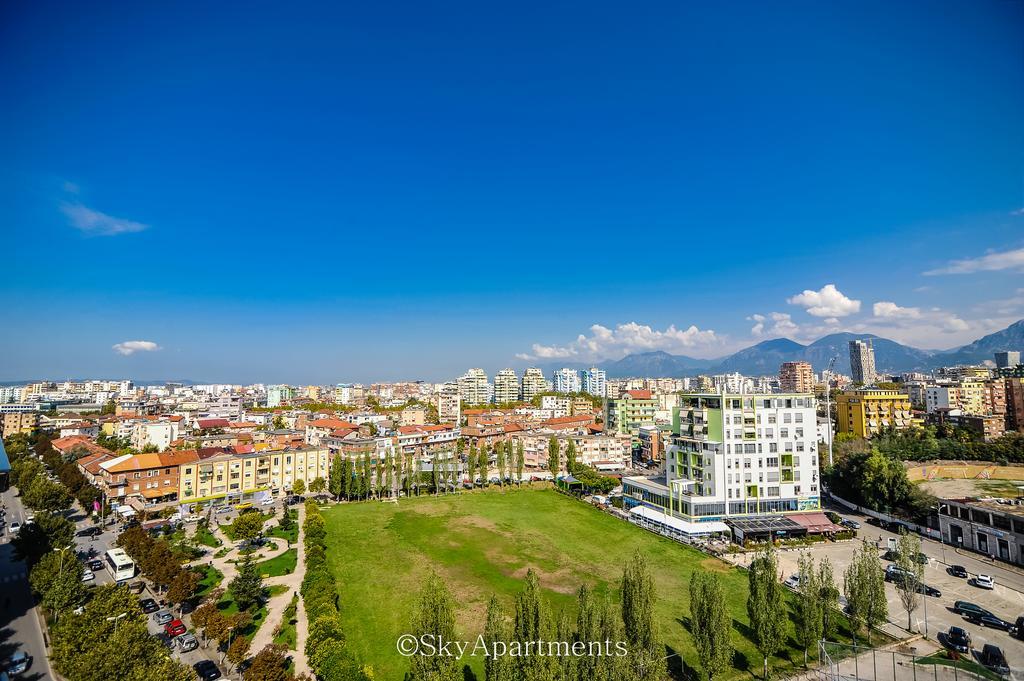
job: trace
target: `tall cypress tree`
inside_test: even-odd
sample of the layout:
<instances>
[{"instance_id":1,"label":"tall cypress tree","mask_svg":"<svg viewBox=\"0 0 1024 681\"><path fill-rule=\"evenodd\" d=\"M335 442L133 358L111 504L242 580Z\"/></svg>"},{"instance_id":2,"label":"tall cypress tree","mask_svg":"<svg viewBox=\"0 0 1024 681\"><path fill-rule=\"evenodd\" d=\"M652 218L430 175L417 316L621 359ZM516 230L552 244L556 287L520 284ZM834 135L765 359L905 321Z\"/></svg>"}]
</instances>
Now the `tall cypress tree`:
<instances>
[{"instance_id":1,"label":"tall cypress tree","mask_svg":"<svg viewBox=\"0 0 1024 681\"><path fill-rule=\"evenodd\" d=\"M517 439L516 454L517 485L521 485L524 471L524 445L522 439Z\"/></svg>"},{"instance_id":2,"label":"tall cypress tree","mask_svg":"<svg viewBox=\"0 0 1024 681\"><path fill-rule=\"evenodd\" d=\"M336 453L333 457L330 470L328 487L330 492L336 499L341 499L344 485L343 459L340 453Z\"/></svg>"},{"instance_id":3,"label":"tall cypress tree","mask_svg":"<svg viewBox=\"0 0 1024 681\"><path fill-rule=\"evenodd\" d=\"M524 644L533 641L538 643L545 640L548 619L545 606L541 597L538 577L531 567L527 574L523 590L516 596L513 632L513 640ZM515 678L529 680L538 679L540 670L544 665L544 659L536 655L515 656Z\"/></svg>"},{"instance_id":4,"label":"tall cypress tree","mask_svg":"<svg viewBox=\"0 0 1024 681\"><path fill-rule=\"evenodd\" d=\"M659 639L658 626L654 614L654 605L656 601L656 593L653 578L644 555L637 549L624 570L622 584L622 618L624 625L625 640L628 644L630 667L637 680L660 679L665 675L665 665L662 645Z\"/></svg>"},{"instance_id":5,"label":"tall cypress tree","mask_svg":"<svg viewBox=\"0 0 1024 681\"><path fill-rule=\"evenodd\" d=\"M815 565L814 560L808 553L802 553L798 563L799 577L800 581L798 587L799 598L796 603L796 630L797 640L803 648L805 668L808 660L808 650L815 645L821 639L823 627L822 608L823 591L819 582L820 574Z\"/></svg>"},{"instance_id":6,"label":"tall cypress tree","mask_svg":"<svg viewBox=\"0 0 1024 681\"><path fill-rule=\"evenodd\" d=\"M503 488L506 476L506 443L503 441L499 441L496 445L495 449L496 455L496 463L499 474L500 484Z\"/></svg>"},{"instance_id":7,"label":"tall cypress tree","mask_svg":"<svg viewBox=\"0 0 1024 681\"><path fill-rule=\"evenodd\" d=\"M431 574L426 581L420 594L412 619L410 632L421 640L429 640L435 643L456 640L454 600L446 584L435 574ZM417 654L410 657L410 674L408 678L414 681L458 681L461 677L458 658L447 655L437 655Z\"/></svg>"},{"instance_id":8,"label":"tall cypress tree","mask_svg":"<svg viewBox=\"0 0 1024 681\"><path fill-rule=\"evenodd\" d=\"M512 658L507 654L495 656L494 651L501 652L500 648L496 648L496 644L507 645L509 640L507 618L504 610L496 596L492 595L487 608L486 622L483 635L489 654L484 660L485 672L485 681L512 681Z\"/></svg>"},{"instance_id":9,"label":"tall cypress tree","mask_svg":"<svg viewBox=\"0 0 1024 681\"><path fill-rule=\"evenodd\" d=\"M747 608L754 643L763 656L764 678L768 678L768 658L778 652L786 641L786 622L787 616L782 585L778 578L777 558L771 543L752 561L748 574L749 584L749 593Z\"/></svg>"},{"instance_id":10,"label":"tall cypress tree","mask_svg":"<svg viewBox=\"0 0 1024 681\"><path fill-rule=\"evenodd\" d=\"M557 477L560 470L560 457L558 440L553 436L550 437L548 445L548 467L553 479Z\"/></svg>"},{"instance_id":11,"label":"tall cypress tree","mask_svg":"<svg viewBox=\"0 0 1024 681\"><path fill-rule=\"evenodd\" d=\"M576 465L577 452L574 440L570 439L568 443L566 454L567 465L566 466L567 470L570 474L574 472Z\"/></svg>"},{"instance_id":12,"label":"tall cypress tree","mask_svg":"<svg viewBox=\"0 0 1024 681\"><path fill-rule=\"evenodd\" d=\"M466 463L467 475L471 487L475 487L475 481L478 461L477 460L477 453L475 447L471 447L468 451L466 458Z\"/></svg>"},{"instance_id":13,"label":"tall cypress tree","mask_svg":"<svg viewBox=\"0 0 1024 681\"><path fill-rule=\"evenodd\" d=\"M731 641L731 622L723 587L717 574L698 570L692 573L689 588L690 593L691 629L700 663L708 680L712 681L715 676L728 668L733 652Z\"/></svg>"},{"instance_id":14,"label":"tall cypress tree","mask_svg":"<svg viewBox=\"0 0 1024 681\"><path fill-rule=\"evenodd\" d=\"M478 460L479 462L479 472L483 486L487 486L489 483L489 452L486 444L484 444L480 447Z\"/></svg>"},{"instance_id":15,"label":"tall cypress tree","mask_svg":"<svg viewBox=\"0 0 1024 681\"><path fill-rule=\"evenodd\" d=\"M818 570L818 583L821 593L822 638L826 640L834 640L838 629L839 607L839 590L835 583L831 561L826 555L821 561Z\"/></svg>"}]
</instances>

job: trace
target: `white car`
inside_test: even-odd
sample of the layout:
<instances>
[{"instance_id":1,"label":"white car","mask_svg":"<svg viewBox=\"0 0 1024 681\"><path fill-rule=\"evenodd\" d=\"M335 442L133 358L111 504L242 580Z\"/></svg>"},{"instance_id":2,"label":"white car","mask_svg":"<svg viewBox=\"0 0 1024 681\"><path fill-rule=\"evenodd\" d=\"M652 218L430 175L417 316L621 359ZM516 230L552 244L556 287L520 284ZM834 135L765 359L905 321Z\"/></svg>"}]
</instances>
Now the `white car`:
<instances>
[{"instance_id":1,"label":"white car","mask_svg":"<svg viewBox=\"0 0 1024 681\"><path fill-rule=\"evenodd\" d=\"M89 569L85 569L82 575L81 582L89 582L95 580L95 573Z\"/></svg>"},{"instance_id":2,"label":"white car","mask_svg":"<svg viewBox=\"0 0 1024 681\"><path fill-rule=\"evenodd\" d=\"M21 528L21 524L19 522L15 521L10 524L9 529L10 534L18 534Z\"/></svg>"},{"instance_id":3,"label":"white car","mask_svg":"<svg viewBox=\"0 0 1024 681\"><path fill-rule=\"evenodd\" d=\"M261 505L267 506L272 505L276 502L275 501L272 497L266 497L268 498L264 498L261 502Z\"/></svg>"},{"instance_id":4,"label":"white car","mask_svg":"<svg viewBox=\"0 0 1024 681\"><path fill-rule=\"evenodd\" d=\"M35 519L35 515L32 513L30 513L26 515L25 522L27 524L33 523Z\"/></svg>"},{"instance_id":5,"label":"white car","mask_svg":"<svg viewBox=\"0 0 1024 681\"><path fill-rule=\"evenodd\" d=\"M994 577L983 574L977 574L974 580L974 583L977 587L993 591L995 583Z\"/></svg>"},{"instance_id":6,"label":"white car","mask_svg":"<svg viewBox=\"0 0 1024 681\"><path fill-rule=\"evenodd\" d=\"M189 523L194 523L199 522L202 518L202 516L195 514L191 514L184 517L184 522Z\"/></svg>"},{"instance_id":7,"label":"white car","mask_svg":"<svg viewBox=\"0 0 1024 681\"><path fill-rule=\"evenodd\" d=\"M171 523L176 523L182 521L182 516L180 512L177 512L168 517L168 521Z\"/></svg>"},{"instance_id":8,"label":"white car","mask_svg":"<svg viewBox=\"0 0 1024 681\"><path fill-rule=\"evenodd\" d=\"M797 589L800 585L800 576L798 573L790 576L784 582L785 586L789 587L793 589Z\"/></svg>"}]
</instances>

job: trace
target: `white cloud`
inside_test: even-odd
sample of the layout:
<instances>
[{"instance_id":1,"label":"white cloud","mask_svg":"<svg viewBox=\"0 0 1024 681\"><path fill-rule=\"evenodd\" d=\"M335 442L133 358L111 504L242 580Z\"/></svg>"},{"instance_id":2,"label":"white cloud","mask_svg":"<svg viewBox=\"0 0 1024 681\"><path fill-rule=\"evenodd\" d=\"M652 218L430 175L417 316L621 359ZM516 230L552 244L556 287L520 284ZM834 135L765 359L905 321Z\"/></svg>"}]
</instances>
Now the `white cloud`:
<instances>
[{"instance_id":1,"label":"white cloud","mask_svg":"<svg viewBox=\"0 0 1024 681\"><path fill-rule=\"evenodd\" d=\"M112 349L116 352L124 356L129 356L137 352L151 352L163 349L156 343L151 341L136 340L132 341L127 341L113 345Z\"/></svg>"},{"instance_id":2,"label":"white cloud","mask_svg":"<svg viewBox=\"0 0 1024 681\"><path fill-rule=\"evenodd\" d=\"M951 261L947 266L923 272L926 275L959 274L967 274L985 271L998 271L1012 269L1024 270L1024 248L1000 252L992 252L980 257Z\"/></svg>"},{"instance_id":3,"label":"white cloud","mask_svg":"<svg viewBox=\"0 0 1024 681\"><path fill-rule=\"evenodd\" d=\"M838 290L834 284L827 284L818 291L806 290L799 294L787 299L787 303L804 307L808 313L816 317L833 318L843 317L856 313L860 310L861 301L851 299Z\"/></svg>"},{"instance_id":4,"label":"white cloud","mask_svg":"<svg viewBox=\"0 0 1024 681\"><path fill-rule=\"evenodd\" d=\"M581 334L571 343L564 345L551 345L533 344L530 353L520 353L515 356L524 360L547 359L573 359L581 361L593 361L612 358L619 358L627 354L660 350L673 353L698 351L718 346L722 340L711 330L702 330L695 326L679 330L672 324L664 330L657 330L648 325L630 322L617 325L613 330L597 323L591 326L589 336Z\"/></svg>"},{"instance_id":5,"label":"white cloud","mask_svg":"<svg viewBox=\"0 0 1024 681\"><path fill-rule=\"evenodd\" d=\"M149 225L134 221L115 217L92 209L80 203L64 203L60 208L68 219L71 226L89 235L108 236L144 231Z\"/></svg>"},{"instance_id":6,"label":"white cloud","mask_svg":"<svg viewBox=\"0 0 1024 681\"><path fill-rule=\"evenodd\" d=\"M919 319L922 314L920 309L916 307L902 307L892 302L886 301L880 301L873 304L873 313L875 317L888 318L896 318Z\"/></svg>"}]
</instances>

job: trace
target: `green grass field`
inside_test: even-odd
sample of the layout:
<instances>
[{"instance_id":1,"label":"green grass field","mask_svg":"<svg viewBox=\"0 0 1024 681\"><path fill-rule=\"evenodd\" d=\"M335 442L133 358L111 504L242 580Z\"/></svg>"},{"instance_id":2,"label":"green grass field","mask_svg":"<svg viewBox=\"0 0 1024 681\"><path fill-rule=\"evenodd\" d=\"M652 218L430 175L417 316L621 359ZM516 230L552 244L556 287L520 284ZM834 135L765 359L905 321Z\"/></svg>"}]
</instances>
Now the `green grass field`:
<instances>
[{"instance_id":1,"label":"green grass field","mask_svg":"<svg viewBox=\"0 0 1024 681\"><path fill-rule=\"evenodd\" d=\"M341 608L347 639L358 659L374 668L375 678L401 678L409 663L395 652L396 637L408 632L410 615L424 579L432 569L445 579L458 602L459 635L470 640L483 631L486 604L492 593L503 599L509 612L529 567L537 571L552 610L575 614L575 592L584 583L617 599L623 567L638 547L647 557L656 581L659 602L657 608L662 637L670 651L683 655L669 662L676 676L690 676L697 661L688 627L688 582L694 569L712 570L722 574L734 623L735 670L724 678L752 678L759 675L762 661L748 638L747 573L666 539L654 535L551 490L530 489L517 491L492 491L404 500L397 504L367 503L338 505L324 511L328 529L328 560L338 580ZM771 662L775 671L802 665L803 656L792 640L790 650ZM482 679L482 659L472 658L471 666Z\"/></svg>"},{"instance_id":2,"label":"green grass field","mask_svg":"<svg viewBox=\"0 0 1024 681\"><path fill-rule=\"evenodd\" d=\"M267 577L274 577L294 573L297 563L297 549L293 548L286 551L278 556L258 563L257 566L262 576Z\"/></svg>"}]
</instances>

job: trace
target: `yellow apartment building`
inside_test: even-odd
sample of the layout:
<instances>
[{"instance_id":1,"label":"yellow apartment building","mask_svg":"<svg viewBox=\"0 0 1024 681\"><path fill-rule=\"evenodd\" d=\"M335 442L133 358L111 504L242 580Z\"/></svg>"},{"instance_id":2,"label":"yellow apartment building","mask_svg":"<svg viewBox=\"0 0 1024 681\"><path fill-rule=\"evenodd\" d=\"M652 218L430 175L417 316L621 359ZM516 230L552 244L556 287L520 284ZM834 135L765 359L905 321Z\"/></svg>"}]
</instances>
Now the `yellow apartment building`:
<instances>
[{"instance_id":1,"label":"yellow apartment building","mask_svg":"<svg viewBox=\"0 0 1024 681\"><path fill-rule=\"evenodd\" d=\"M318 477L328 479L330 464L329 452L326 448L312 447L311 448L257 451L243 454L224 453L202 458L198 462L180 465L179 475L179 501L184 503L224 498L249 498L256 492L269 490L274 493L290 489L295 481L302 479L307 486Z\"/></svg>"},{"instance_id":2,"label":"yellow apartment building","mask_svg":"<svg viewBox=\"0 0 1024 681\"><path fill-rule=\"evenodd\" d=\"M909 395L896 390L866 388L842 393L837 397L837 433L850 433L862 438L868 438L890 428L902 429L920 425L913 417Z\"/></svg>"}]
</instances>

